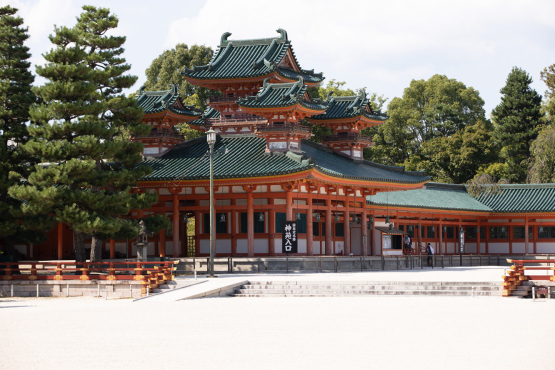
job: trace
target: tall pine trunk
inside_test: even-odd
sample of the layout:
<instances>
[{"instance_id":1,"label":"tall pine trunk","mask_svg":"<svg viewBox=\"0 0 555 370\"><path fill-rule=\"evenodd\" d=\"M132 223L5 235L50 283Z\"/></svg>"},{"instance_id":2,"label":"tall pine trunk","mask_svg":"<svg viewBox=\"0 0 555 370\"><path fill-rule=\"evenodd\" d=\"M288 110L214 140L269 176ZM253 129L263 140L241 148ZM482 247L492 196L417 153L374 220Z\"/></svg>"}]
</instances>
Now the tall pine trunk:
<instances>
[{"instance_id":1,"label":"tall pine trunk","mask_svg":"<svg viewBox=\"0 0 555 370\"><path fill-rule=\"evenodd\" d=\"M80 232L74 231L73 236L75 259L76 262L86 262L85 243L85 234Z\"/></svg>"},{"instance_id":2,"label":"tall pine trunk","mask_svg":"<svg viewBox=\"0 0 555 370\"><path fill-rule=\"evenodd\" d=\"M91 244L90 261L91 262L98 262L102 261L102 248L103 240L93 236Z\"/></svg>"}]
</instances>

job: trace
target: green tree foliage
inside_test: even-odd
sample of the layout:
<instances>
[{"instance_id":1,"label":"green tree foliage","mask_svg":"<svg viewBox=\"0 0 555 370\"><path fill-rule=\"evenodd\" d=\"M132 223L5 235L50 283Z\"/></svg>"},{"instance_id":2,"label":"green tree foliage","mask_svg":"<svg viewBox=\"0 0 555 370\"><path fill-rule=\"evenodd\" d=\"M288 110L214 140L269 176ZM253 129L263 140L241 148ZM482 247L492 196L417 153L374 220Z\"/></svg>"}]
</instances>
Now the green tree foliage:
<instances>
[{"instance_id":1,"label":"green tree foliage","mask_svg":"<svg viewBox=\"0 0 555 370\"><path fill-rule=\"evenodd\" d=\"M412 156L417 156L410 161L415 169L419 169L418 159L424 142L437 138L448 137L465 128L485 119L484 102L479 95L478 91L470 87L466 87L463 83L442 75L434 75L428 80L413 80L409 87L405 89L402 98L395 98L389 103L387 111L389 118L385 123L378 128L374 140L374 147L367 152L371 159L389 164L405 165Z\"/></svg>"},{"instance_id":2,"label":"green tree foliage","mask_svg":"<svg viewBox=\"0 0 555 370\"><path fill-rule=\"evenodd\" d=\"M147 80L144 86L147 91L161 91L169 89L171 83L178 86L181 96L186 104L195 106L204 111L206 107L207 100L210 96L217 95L217 92L190 84L184 80L181 74L184 68L192 68L194 65L199 66L208 64L213 56L213 50L209 47L202 45L193 45L189 48L186 44L179 44L173 49L167 50L153 60L150 66L146 71Z\"/></svg>"},{"instance_id":3,"label":"green tree foliage","mask_svg":"<svg viewBox=\"0 0 555 370\"><path fill-rule=\"evenodd\" d=\"M11 188L10 192L14 197L27 201L22 210L28 215L50 215L53 222L61 222L73 228L76 262L85 261L84 246L84 235L92 235L91 261L101 259L99 239L118 234L123 229L132 229L132 220L123 219L131 209L147 208L156 200L156 196L148 193L142 194L131 191L138 180L150 172L150 168L136 165L141 161L142 144L128 141L128 134L142 135L148 133L148 127L141 123L142 111L136 106L136 100L121 93L123 89L130 88L138 78L125 74L130 68L122 56L125 37L111 35L119 20L106 9L85 6L74 27L56 27L50 39L54 46L45 56L47 63L37 68L37 73L48 81L33 90L42 102L31 107L30 114L33 123L29 128L30 140L23 147L26 153L41 159L42 164L35 166L35 171L28 176L26 185Z\"/></svg>"},{"instance_id":4,"label":"green tree foliage","mask_svg":"<svg viewBox=\"0 0 555 370\"><path fill-rule=\"evenodd\" d=\"M497 156L497 151L492 136L493 128L490 122L486 121L479 121L475 124L464 128L450 136L434 138L423 143L421 147L421 152L419 162L416 166L418 169L425 170L427 174L433 176L434 181L449 183L465 183L472 179L474 175L483 167L496 160ZM418 154L410 159L418 158Z\"/></svg>"},{"instance_id":5,"label":"green tree foliage","mask_svg":"<svg viewBox=\"0 0 555 370\"><path fill-rule=\"evenodd\" d=\"M504 177L511 182L525 182L530 154L530 144L537 136L542 122L541 103L541 96L531 88L532 79L524 70L514 67L508 77L505 85L500 91L502 95L501 102L492 112L492 119L495 125L494 138L501 148L499 156L501 161L508 170Z\"/></svg>"},{"instance_id":6,"label":"green tree foliage","mask_svg":"<svg viewBox=\"0 0 555 370\"><path fill-rule=\"evenodd\" d=\"M546 83L548 89L545 94L546 99L545 101L544 108L548 118L551 123L555 123L555 64L551 65L552 66L547 67L541 72L541 76L542 80Z\"/></svg>"},{"instance_id":7,"label":"green tree foliage","mask_svg":"<svg viewBox=\"0 0 555 370\"><path fill-rule=\"evenodd\" d=\"M26 124L29 116L29 107L36 99L30 88L34 78L29 70L30 64L28 60L30 57L29 48L23 44L28 39L27 28L23 26L23 19L15 15L18 10L9 6L0 7L0 240L9 253L13 254L13 243L18 242L38 241L34 237L41 236L24 229L29 225L29 219L21 218L19 213L20 201L15 199L8 195L9 186L17 185L19 181L18 173L25 173L32 158L25 157L18 147L26 143L28 136Z\"/></svg>"},{"instance_id":8,"label":"green tree foliage","mask_svg":"<svg viewBox=\"0 0 555 370\"><path fill-rule=\"evenodd\" d=\"M555 124L551 124L543 128L536 139L532 142L530 150L532 158L531 159L531 163L527 178L527 183L555 183Z\"/></svg>"}]
</instances>

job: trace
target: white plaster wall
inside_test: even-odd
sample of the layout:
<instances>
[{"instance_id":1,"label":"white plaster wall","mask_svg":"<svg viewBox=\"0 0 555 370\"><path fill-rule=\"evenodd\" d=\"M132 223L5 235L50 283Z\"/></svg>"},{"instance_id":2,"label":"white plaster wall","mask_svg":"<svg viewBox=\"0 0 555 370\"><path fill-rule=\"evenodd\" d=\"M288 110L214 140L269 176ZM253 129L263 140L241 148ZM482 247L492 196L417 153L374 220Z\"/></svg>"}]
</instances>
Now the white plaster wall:
<instances>
[{"instance_id":1,"label":"white plaster wall","mask_svg":"<svg viewBox=\"0 0 555 370\"><path fill-rule=\"evenodd\" d=\"M466 243L465 241L464 249L464 253L476 254L477 252L477 244L475 243Z\"/></svg>"},{"instance_id":2,"label":"white plaster wall","mask_svg":"<svg viewBox=\"0 0 555 370\"><path fill-rule=\"evenodd\" d=\"M521 243L513 242L512 245L512 252L515 253L526 253L526 250L525 243ZM533 246L532 247L533 249Z\"/></svg>"},{"instance_id":3,"label":"white plaster wall","mask_svg":"<svg viewBox=\"0 0 555 370\"><path fill-rule=\"evenodd\" d=\"M344 241L336 241L335 246L335 254L342 252L344 252Z\"/></svg>"},{"instance_id":4,"label":"white plaster wall","mask_svg":"<svg viewBox=\"0 0 555 370\"><path fill-rule=\"evenodd\" d=\"M269 249L268 239L255 239L254 242L254 252L257 253L268 253Z\"/></svg>"},{"instance_id":5,"label":"white plaster wall","mask_svg":"<svg viewBox=\"0 0 555 370\"><path fill-rule=\"evenodd\" d=\"M480 245L480 252L484 254L486 253L486 244L485 242L481 242Z\"/></svg>"},{"instance_id":6,"label":"white plaster wall","mask_svg":"<svg viewBox=\"0 0 555 370\"><path fill-rule=\"evenodd\" d=\"M537 243L536 244L536 249L537 253L555 253L555 243L539 242Z\"/></svg>"},{"instance_id":7,"label":"white plaster wall","mask_svg":"<svg viewBox=\"0 0 555 370\"><path fill-rule=\"evenodd\" d=\"M237 248L236 252L239 253L248 253L248 240L246 239L237 239Z\"/></svg>"},{"instance_id":8,"label":"white plaster wall","mask_svg":"<svg viewBox=\"0 0 555 370\"><path fill-rule=\"evenodd\" d=\"M386 255L402 255L402 251L401 249L397 250L390 249L392 250L385 250L383 254Z\"/></svg>"},{"instance_id":9,"label":"white plaster wall","mask_svg":"<svg viewBox=\"0 0 555 370\"><path fill-rule=\"evenodd\" d=\"M278 237L274 238L274 243L275 253L281 253L282 249L282 239L281 237Z\"/></svg>"},{"instance_id":10,"label":"white plaster wall","mask_svg":"<svg viewBox=\"0 0 555 370\"><path fill-rule=\"evenodd\" d=\"M231 252L231 239L216 239L215 246L215 251L216 255L220 253L223 254L230 254Z\"/></svg>"},{"instance_id":11,"label":"white plaster wall","mask_svg":"<svg viewBox=\"0 0 555 370\"><path fill-rule=\"evenodd\" d=\"M199 240L199 250L200 254L209 254L210 252L210 241L207 239L203 239Z\"/></svg>"},{"instance_id":12,"label":"white plaster wall","mask_svg":"<svg viewBox=\"0 0 555 370\"><path fill-rule=\"evenodd\" d=\"M446 252L447 254L458 253L457 246L456 248L456 243L452 242L448 242L447 244L446 242Z\"/></svg>"},{"instance_id":13,"label":"white plaster wall","mask_svg":"<svg viewBox=\"0 0 555 370\"><path fill-rule=\"evenodd\" d=\"M313 240L313 254L316 255L317 255L321 254L320 245L320 241ZM325 243L326 242L322 241L322 247L324 247Z\"/></svg>"},{"instance_id":14,"label":"white plaster wall","mask_svg":"<svg viewBox=\"0 0 555 370\"><path fill-rule=\"evenodd\" d=\"M489 243L488 247L489 251L489 253L509 253L509 249L508 242L506 243Z\"/></svg>"}]
</instances>

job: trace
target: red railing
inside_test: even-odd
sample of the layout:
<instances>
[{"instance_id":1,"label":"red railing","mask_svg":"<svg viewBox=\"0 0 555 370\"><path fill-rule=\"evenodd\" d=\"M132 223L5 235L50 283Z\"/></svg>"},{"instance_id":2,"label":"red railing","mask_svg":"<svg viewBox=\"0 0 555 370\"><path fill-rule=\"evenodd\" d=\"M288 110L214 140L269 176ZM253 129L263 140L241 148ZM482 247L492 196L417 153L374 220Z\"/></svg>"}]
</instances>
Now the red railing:
<instances>
[{"instance_id":1,"label":"red railing","mask_svg":"<svg viewBox=\"0 0 555 370\"><path fill-rule=\"evenodd\" d=\"M503 277L503 296L511 296L512 291L513 291L525 281L533 280L548 281L555 281L555 260L518 260L506 259L510 263L514 263ZM536 274L540 271L546 272L543 274ZM527 265L534 264L535 266L525 266ZM544 266L537 266L539 264L544 264Z\"/></svg>"},{"instance_id":2,"label":"red railing","mask_svg":"<svg viewBox=\"0 0 555 370\"><path fill-rule=\"evenodd\" d=\"M131 261L126 261L122 262L19 262L15 263L9 262L0 262L0 278L3 280L28 280L32 281L37 280L137 280L142 281L154 274L163 274L169 280L173 280L173 272L178 261L147 262Z\"/></svg>"},{"instance_id":3,"label":"red railing","mask_svg":"<svg viewBox=\"0 0 555 370\"><path fill-rule=\"evenodd\" d=\"M325 142L341 142L346 141L355 142L353 141L362 142L372 142L372 138L371 136L355 134L350 134L346 135L332 135L324 137L323 140Z\"/></svg>"},{"instance_id":4,"label":"red railing","mask_svg":"<svg viewBox=\"0 0 555 370\"><path fill-rule=\"evenodd\" d=\"M227 118L219 119L221 118L217 118L215 119L209 119L208 122L209 124L214 126L225 125L249 124L255 124L259 125L263 124L267 124L269 122L265 119L257 118L251 118L237 119Z\"/></svg>"}]
</instances>

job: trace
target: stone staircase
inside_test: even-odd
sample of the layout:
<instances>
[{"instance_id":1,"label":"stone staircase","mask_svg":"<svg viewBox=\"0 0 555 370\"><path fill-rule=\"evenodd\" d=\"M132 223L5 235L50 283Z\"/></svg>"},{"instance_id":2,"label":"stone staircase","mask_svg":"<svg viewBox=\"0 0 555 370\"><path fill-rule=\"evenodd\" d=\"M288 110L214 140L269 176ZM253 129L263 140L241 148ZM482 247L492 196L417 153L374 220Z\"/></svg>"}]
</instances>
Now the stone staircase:
<instances>
[{"instance_id":1,"label":"stone staircase","mask_svg":"<svg viewBox=\"0 0 555 370\"><path fill-rule=\"evenodd\" d=\"M317 282L295 281L262 281L260 282L251 282L236 289L232 296L237 297L332 297L382 295L422 295L445 296L496 296L501 297L502 287L500 283L490 282L402 282L398 281L386 282Z\"/></svg>"}]
</instances>

